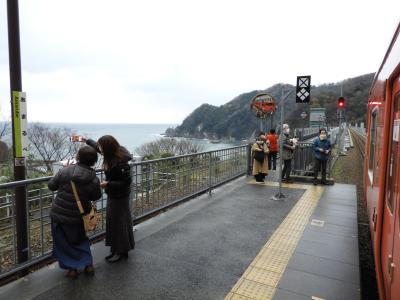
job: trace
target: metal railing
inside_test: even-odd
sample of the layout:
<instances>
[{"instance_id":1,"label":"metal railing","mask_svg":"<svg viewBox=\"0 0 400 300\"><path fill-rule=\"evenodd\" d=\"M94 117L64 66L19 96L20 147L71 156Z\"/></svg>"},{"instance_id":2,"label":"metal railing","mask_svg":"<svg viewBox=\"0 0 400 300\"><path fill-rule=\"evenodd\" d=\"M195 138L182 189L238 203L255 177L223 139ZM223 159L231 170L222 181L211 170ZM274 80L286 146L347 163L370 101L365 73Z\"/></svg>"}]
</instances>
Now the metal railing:
<instances>
[{"instance_id":1,"label":"metal railing","mask_svg":"<svg viewBox=\"0 0 400 300\"><path fill-rule=\"evenodd\" d=\"M251 172L252 159L250 153L251 144L231 148L161 159L132 163L131 170L133 179L131 189L131 212L136 222L179 202L203 193L210 192L215 187L237 177ZM52 177L43 177L41 178L0 184L0 279L7 277L36 263L50 258L52 251L52 241L49 212L55 193L48 190L47 183ZM17 186L24 186L27 191L28 256L29 261L19 265L17 259L15 206L14 191ZM300 142L294 153L292 175L312 175L314 159L312 143ZM102 195L101 199L96 201L99 217L98 229L90 234L91 240L105 233L106 207L107 202L106 195ZM98 169L97 174L100 180L104 178L104 173ZM326 173L330 175L330 162Z\"/></svg>"},{"instance_id":2,"label":"metal railing","mask_svg":"<svg viewBox=\"0 0 400 300\"><path fill-rule=\"evenodd\" d=\"M219 150L141 162L132 164L131 169L133 178L131 190L131 211L136 221L176 203L205 192L211 192L212 188L246 173L248 166L249 149L246 145ZM4 278L26 268L31 265L49 258L52 252L52 240L49 214L54 193L48 190L47 183L52 177L43 177L41 178L0 184L0 279ZM14 191L17 186L24 186L27 191L28 256L29 261L19 265L17 259L15 206ZM90 238L95 238L103 234L105 230L106 208L106 196L104 195L96 203L99 214L99 225L95 232L91 233ZM102 180L104 174L100 169L97 173Z\"/></svg>"},{"instance_id":3,"label":"metal railing","mask_svg":"<svg viewBox=\"0 0 400 300\"><path fill-rule=\"evenodd\" d=\"M293 154L291 173L292 175L313 176L314 172L314 166L315 154L313 148L313 142L298 142L297 146ZM333 157L331 154L328 159L327 168L327 176L329 179L331 171L333 161ZM248 173L250 176L253 162L251 158ZM251 148L251 143L248 147Z\"/></svg>"},{"instance_id":4,"label":"metal railing","mask_svg":"<svg viewBox=\"0 0 400 300\"><path fill-rule=\"evenodd\" d=\"M313 143L309 142L299 142L294 152L293 165L291 173L294 175L298 175L313 176L314 172L314 168L315 154L313 148ZM328 159L327 166L327 176L329 179L330 175L332 166L331 167L332 161L332 155L330 155Z\"/></svg>"},{"instance_id":5,"label":"metal railing","mask_svg":"<svg viewBox=\"0 0 400 300\"><path fill-rule=\"evenodd\" d=\"M50 257L52 252L52 240L49 214L52 200L56 194L48 190L47 183L51 178L51 176L40 178L0 184L0 279L7 276L9 272L31 264L39 260ZM17 231L15 211L15 201L14 192L15 188L21 186L25 187L27 192L27 201L26 205L28 230L27 234L28 238L28 262L18 266L17 259ZM97 200L96 204L99 210L99 218L98 229L91 233L91 237L97 236L105 230L105 196L103 195L101 199ZM103 179L104 173L100 169L97 173L100 179Z\"/></svg>"},{"instance_id":6,"label":"metal railing","mask_svg":"<svg viewBox=\"0 0 400 300\"><path fill-rule=\"evenodd\" d=\"M292 169L291 173L294 175L304 175L313 170L314 156L314 152L312 149L312 143L308 142L299 142L294 152L294 155L292 165Z\"/></svg>"}]
</instances>

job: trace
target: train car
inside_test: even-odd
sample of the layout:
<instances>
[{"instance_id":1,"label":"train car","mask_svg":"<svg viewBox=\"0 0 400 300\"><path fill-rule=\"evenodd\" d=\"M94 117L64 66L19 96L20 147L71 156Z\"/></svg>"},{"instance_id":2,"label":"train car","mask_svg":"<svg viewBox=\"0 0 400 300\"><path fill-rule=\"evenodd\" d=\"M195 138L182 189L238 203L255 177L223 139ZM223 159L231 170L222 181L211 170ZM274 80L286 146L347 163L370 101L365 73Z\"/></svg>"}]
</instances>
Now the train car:
<instances>
[{"instance_id":1,"label":"train car","mask_svg":"<svg viewBox=\"0 0 400 300\"><path fill-rule=\"evenodd\" d=\"M400 300L400 151L399 147L400 131L400 22L381 65L375 76L370 92L368 102L367 135L364 170L364 176L365 196L369 219L379 294L380 299Z\"/></svg>"}]
</instances>

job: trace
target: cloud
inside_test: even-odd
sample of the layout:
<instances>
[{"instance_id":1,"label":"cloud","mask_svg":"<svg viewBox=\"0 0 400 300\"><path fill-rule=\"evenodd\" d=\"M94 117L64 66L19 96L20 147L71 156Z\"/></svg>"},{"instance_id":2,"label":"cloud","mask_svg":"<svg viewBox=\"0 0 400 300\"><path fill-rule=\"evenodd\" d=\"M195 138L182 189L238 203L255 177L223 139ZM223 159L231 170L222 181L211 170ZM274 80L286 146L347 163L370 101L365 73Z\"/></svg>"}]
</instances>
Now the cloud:
<instances>
[{"instance_id":1,"label":"cloud","mask_svg":"<svg viewBox=\"0 0 400 300\"><path fill-rule=\"evenodd\" d=\"M28 93L28 111L30 120L84 122L178 123L199 105L206 102L215 105L221 105L243 92L266 88L278 82L294 83L297 75L312 75L312 84L338 81L377 70L399 21L400 2L391 0L377 1L299 1L289 0L276 2L266 1L177 1L90 0L80 1L20 0L20 9L23 89ZM0 0L0 103L4 110L8 105L9 93L6 10L6 0Z\"/></svg>"}]
</instances>

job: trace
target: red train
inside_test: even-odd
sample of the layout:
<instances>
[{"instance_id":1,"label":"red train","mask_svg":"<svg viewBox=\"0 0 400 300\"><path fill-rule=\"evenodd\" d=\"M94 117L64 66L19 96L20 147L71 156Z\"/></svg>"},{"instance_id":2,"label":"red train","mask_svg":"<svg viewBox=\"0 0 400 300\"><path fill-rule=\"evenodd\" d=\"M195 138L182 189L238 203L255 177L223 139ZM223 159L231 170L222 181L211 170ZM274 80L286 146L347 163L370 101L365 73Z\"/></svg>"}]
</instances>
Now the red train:
<instances>
[{"instance_id":1,"label":"red train","mask_svg":"<svg viewBox=\"0 0 400 300\"><path fill-rule=\"evenodd\" d=\"M365 193L369 217L372 242L373 246L376 272L380 299L400 300L400 151L399 147L400 131L400 24L399 24L379 70L375 76L368 100L368 123L364 172Z\"/></svg>"}]
</instances>

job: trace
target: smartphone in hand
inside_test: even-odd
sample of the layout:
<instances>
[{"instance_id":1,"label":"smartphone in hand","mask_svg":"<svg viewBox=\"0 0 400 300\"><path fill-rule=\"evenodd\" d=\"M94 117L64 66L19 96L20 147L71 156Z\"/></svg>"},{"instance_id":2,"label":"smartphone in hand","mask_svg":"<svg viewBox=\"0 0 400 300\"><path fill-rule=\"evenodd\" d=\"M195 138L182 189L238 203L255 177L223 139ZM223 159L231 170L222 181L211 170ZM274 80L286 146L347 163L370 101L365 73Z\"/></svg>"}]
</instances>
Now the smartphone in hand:
<instances>
[{"instance_id":1,"label":"smartphone in hand","mask_svg":"<svg viewBox=\"0 0 400 300\"><path fill-rule=\"evenodd\" d=\"M81 142L83 141L83 137L79 135L74 135L70 137L70 141L73 142Z\"/></svg>"}]
</instances>

